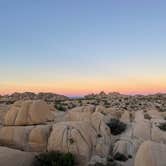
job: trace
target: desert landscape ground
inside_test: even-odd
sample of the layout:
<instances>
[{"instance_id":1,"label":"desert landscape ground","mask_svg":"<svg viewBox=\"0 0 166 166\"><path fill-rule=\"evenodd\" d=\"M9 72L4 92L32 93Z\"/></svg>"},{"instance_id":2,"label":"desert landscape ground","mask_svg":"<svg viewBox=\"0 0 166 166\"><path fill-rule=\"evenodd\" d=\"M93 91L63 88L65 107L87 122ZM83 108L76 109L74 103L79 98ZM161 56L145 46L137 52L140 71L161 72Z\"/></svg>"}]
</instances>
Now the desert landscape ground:
<instances>
[{"instance_id":1,"label":"desert landscape ground","mask_svg":"<svg viewBox=\"0 0 166 166\"><path fill-rule=\"evenodd\" d=\"M166 166L166 94L159 93L151 95L125 95L115 92L107 94L103 92L96 94L92 94L79 98L72 99L66 96L50 93L42 93L36 94L29 91L24 93L15 93L8 95L0 96L0 165L7 166L70 166L74 165L85 166Z\"/></svg>"}]
</instances>

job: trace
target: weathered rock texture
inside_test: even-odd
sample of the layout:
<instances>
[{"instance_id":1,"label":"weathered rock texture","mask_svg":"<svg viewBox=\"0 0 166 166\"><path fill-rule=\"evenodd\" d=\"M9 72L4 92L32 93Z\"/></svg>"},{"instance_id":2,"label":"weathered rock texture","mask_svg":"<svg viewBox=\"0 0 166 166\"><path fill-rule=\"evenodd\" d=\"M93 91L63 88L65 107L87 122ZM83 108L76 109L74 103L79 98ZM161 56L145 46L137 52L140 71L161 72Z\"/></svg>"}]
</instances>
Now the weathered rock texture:
<instances>
[{"instance_id":1,"label":"weathered rock texture","mask_svg":"<svg viewBox=\"0 0 166 166\"><path fill-rule=\"evenodd\" d=\"M5 116L4 125L9 126L29 125L38 124L42 124L49 121L53 121L54 119L54 115L51 111L47 104L45 102L38 100L35 101L29 100L25 101L21 101L14 103L10 110L9 110Z\"/></svg>"},{"instance_id":2,"label":"weathered rock texture","mask_svg":"<svg viewBox=\"0 0 166 166\"><path fill-rule=\"evenodd\" d=\"M161 144L150 141L145 141L140 147L136 155L135 162L135 166L165 166L166 164L166 146L165 144Z\"/></svg>"}]
</instances>

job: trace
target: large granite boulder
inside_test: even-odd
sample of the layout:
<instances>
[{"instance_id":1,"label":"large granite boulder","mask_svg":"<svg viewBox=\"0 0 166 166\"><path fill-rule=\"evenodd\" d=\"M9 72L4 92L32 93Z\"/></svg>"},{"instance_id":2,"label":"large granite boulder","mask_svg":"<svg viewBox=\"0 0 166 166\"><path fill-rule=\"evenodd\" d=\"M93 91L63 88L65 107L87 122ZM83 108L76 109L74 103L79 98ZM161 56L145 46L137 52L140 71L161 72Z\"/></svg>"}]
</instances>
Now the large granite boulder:
<instances>
[{"instance_id":1,"label":"large granite boulder","mask_svg":"<svg viewBox=\"0 0 166 166\"><path fill-rule=\"evenodd\" d=\"M152 119L151 122L152 123L151 134L152 141L154 141L160 143L165 143L166 145L166 132L160 129L159 126L161 124L165 122L165 120L161 119Z\"/></svg>"},{"instance_id":2,"label":"large granite boulder","mask_svg":"<svg viewBox=\"0 0 166 166\"><path fill-rule=\"evenodd\" d=\"M48 138L49 138L51 130L51 126L49 125L38 125L36 126L35 126L29 134L28 141L29 151L40 152L46 151L47 149Z\"/></svg>"},{"instance_id":3,"label":"large granite boulder","mask_svg":"<svg viewBox=\"0 0 166 166\"><path fill-rule=\"evenodd\" d=\"M38 125L36 126L9 126L0 128L0 145L10 147L21 150L28 151L41 152L46 151L47 147L48 138L50 133L51 127L52 126L46 125Z\"/></svg>"},{"instance_id":4,"label":"large granite boulder","mask_svg":"<svg viewBox=\"0 0 166 166\"><path fill-rule=\"evenodd\" d=\"M94 130L96 131L97 135L96 142L97 140L96 144L95 153L96 154L100 156L107 156L109 152L110 148L111 141L111 137L110 128L106 125L104 120L104 116L103 114L99 112L96 112L92 114L90 123Z\"/></svg>"},{"instance_id":5,"label":"large granite boulder","mask_svg":"<svg viewBox=\"0 0 166 166\"><path fill-rule=\"evenodd\" d=\"M16 126L18 127L12 126L6 126L8 127L4 127L0 128L0 145L1 145L14 148L22 150L28 150L28 137L30 133L33 128L33 126L26 126L28 127L22 126Z\"/></svg>"},{"instance_id":6,"label":"large granite boulder","mask_svg":"<svg viewBox=\"0 0 166 166\"><path fill-rule=\"evenodd\" d=\"M14 126L23 125L42 124L49 121L53 121L54 119L54 115L51 111L48 105L44 101L38 100L28 100L26 101L20 101L15 103L10 109L5 116L4 123L4 125Z\"/></svg>"},{"instance_id":7,"label":"large granite boulder","mask_svg":"<svg viewBox=\"0 0 166 166\"><path fill-rule=\"evenodd\" d=\"M69 121L90 121L91 114L94 112L95 107L90 105L91 106L85 106L77 107L72 109L67 112L66 119Z\"/></svg>"},{"instance_id":8,"label":"large granite boulder","mask_svg":"<svg viewBox=\"0 0 166 166\"><path fill-rule=\"evenodd\" d=\"M51 150L66 152L70 152L76 155L78 159L81 163L82 165L86 165L90 160L90 159L93 155L97 155L103 157L108 155L110 146L110 131L108 127L106 126L104 122L102 122L97 116L94 120L92 116L92 122L97 122L92 124L91 122L85 121L74 121L62 122L56 123L53 127L51 134L48 141L48 148L47 146L48 151L53 151Z\"/></svg>"},{"instance_id":9,"label":"large granite boulder","mask_svg":"<svg viewBox=\"0 0 166 166\"><path fill-rule=\"evenodd\" d=\"M77 121L73 122L61 122L54 125L50 136L48 142L48 151L53 151L70 152L77 156L78 160L79 161L80 161L82 165L85 165L90 159L93 153L93 150L95 146L96 141L96 137L97 137L96 133L91 126L86 122Z\"/></svg>"},{"instance_id":10,"label":"large granite boulder","mask_svg":"<svg viewBox=\"0 0 166 166\"><path fill-rule=\"evenodd\" d=\"M135 161L135 165L133 166L165 166L166 164L166 145L164 144L157 143L150 141L144 141L146 142L142 143L136 155Z\"/></svg>"},{"instance_id":11,"label":"large granite boulder","mask_svg":"<svg viewBox=\"0 0 166 166\"><path fill-rule=\"evenodd\" d=\"M136 122L133 126L133 136L137 138L137 139L141 139L142 141L146 140L150 140L151 138L151 123L147 120L148 121L144 121Z\"/></svg>"},{"instance_id":12,"label":"large granite boulder","mask_svg":"<svg viewBox=\"0 0 166 166\"><path fill-rule=\"evenodd\" d=\"M130 115L131 115L129 111L124 111L120 119L120 121L124 122L125 123L130 123L131 120Z\"/></svg>"},{"instance_id":13,"label":"large granite boulder","mask_svg":"<svg viewBox=\"0 0 166 166\"><path fill-rule=\"evenodd\" d=\"M112 151L114 159L122 161L124 161L128 160L128 159L133 157L135 149L134 142L133 144L132 140L127 140L123 139L125 140L119 140L115 143L113 149L113 153Z\"/></svg>"}]
</instances>

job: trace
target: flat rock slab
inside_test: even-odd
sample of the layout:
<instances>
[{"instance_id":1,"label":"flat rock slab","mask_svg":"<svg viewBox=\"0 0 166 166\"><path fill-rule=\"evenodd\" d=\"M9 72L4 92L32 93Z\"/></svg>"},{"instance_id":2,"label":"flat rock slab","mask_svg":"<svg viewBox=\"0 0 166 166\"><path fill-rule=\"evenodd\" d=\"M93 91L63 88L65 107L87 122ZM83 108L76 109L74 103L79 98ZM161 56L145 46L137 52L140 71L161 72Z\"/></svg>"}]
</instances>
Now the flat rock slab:
<instances>
[{"instance_id":1,"label":"flat rock slab","mask_svg":"<svg viewBox=\"0 0 166 166\"><path fill-rule=\"evenodd\" d=\"M34 153L30 153L21 151L8 148L0 146L0 166L32 166L34 158Z\"/></svg>"}]
</instances>

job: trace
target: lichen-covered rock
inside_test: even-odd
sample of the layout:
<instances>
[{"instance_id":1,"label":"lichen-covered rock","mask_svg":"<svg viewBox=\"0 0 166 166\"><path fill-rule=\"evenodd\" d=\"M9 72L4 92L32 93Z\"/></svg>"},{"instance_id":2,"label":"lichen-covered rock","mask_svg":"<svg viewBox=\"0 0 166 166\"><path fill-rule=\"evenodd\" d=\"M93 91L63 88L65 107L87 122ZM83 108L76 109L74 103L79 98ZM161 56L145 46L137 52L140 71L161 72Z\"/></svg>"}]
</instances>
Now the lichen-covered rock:
<instances>
[{"instance_id":1,"label":"lichen-covered rock","mask_svg":"<svg viewBox=\"0 0 166 166\"><path fill-rule=\"evenodd\" d=\"M38 124L42 124L48 121L50 121L54 120L54 115L51 111L48 105L43 101L38 100L32 101L33 100L28 100L26 101L20 101L15 103L7 113L5 116L4 125L27 125Z\"/></svg>"},{"instance_id":2,"label":"lichen-covered rock","mask_svg":"<svg viewBox=\"0 0 166 166\"><path fill-rule=\"evenodd\" d=\"M146 142L142 143L136 155L135 161L135 165L133 166L165 166L166 164L166 146L165 144L161 144L150 141L144 141Z\"/></svg>"}]
</instances>

